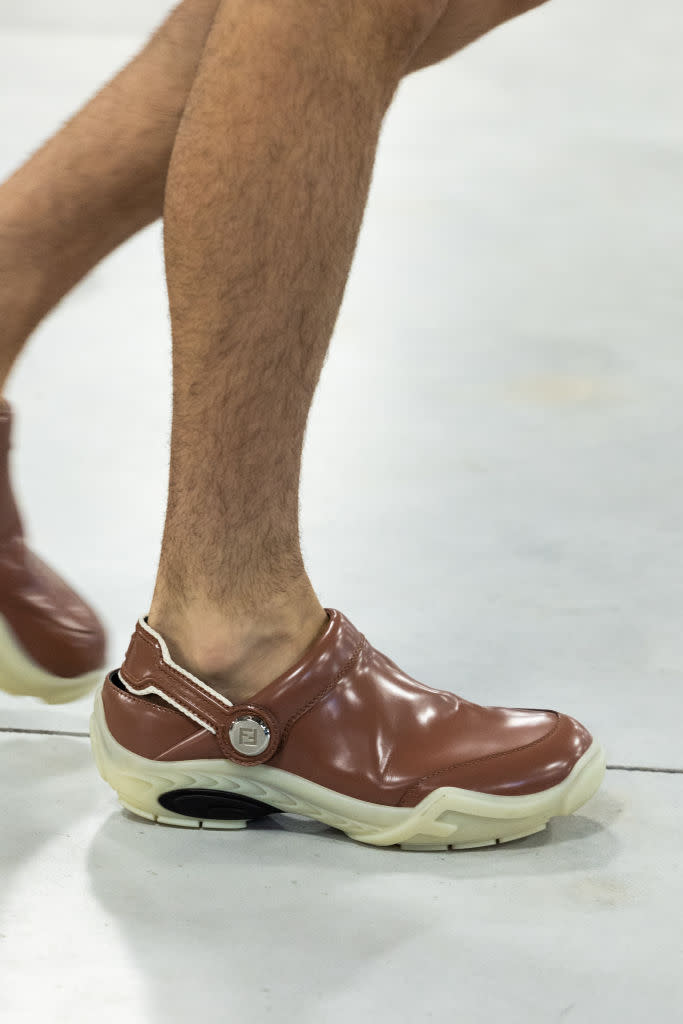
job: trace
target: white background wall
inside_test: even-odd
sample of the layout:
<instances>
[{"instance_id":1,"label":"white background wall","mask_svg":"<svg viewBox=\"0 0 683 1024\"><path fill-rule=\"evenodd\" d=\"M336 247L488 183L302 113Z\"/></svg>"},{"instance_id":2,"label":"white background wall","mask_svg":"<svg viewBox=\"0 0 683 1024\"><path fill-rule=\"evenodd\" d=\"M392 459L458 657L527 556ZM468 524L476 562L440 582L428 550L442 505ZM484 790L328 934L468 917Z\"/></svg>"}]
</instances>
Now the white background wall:
<instances>
[{"instance_id":1,"label":"white background wall","mask_svg":"<svg viewBox=\"0 0 683 1024\"><path fill-rule=\"evenodd\" d=\"M29 28L34 27L86 31L98 30L107 31L135 31L150 28L157 22L175 5L173 0L111 0L105 3L101 0L0 0L0 28Z\"/></svg>"}]
</instances>

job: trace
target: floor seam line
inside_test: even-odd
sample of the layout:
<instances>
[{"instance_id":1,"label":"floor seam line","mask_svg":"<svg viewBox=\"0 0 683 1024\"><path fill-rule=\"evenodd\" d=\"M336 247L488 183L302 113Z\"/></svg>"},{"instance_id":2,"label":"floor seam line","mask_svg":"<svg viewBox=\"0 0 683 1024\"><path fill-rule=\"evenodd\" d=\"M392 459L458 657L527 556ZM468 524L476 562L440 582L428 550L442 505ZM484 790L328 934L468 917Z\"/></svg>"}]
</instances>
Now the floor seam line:
<instances>
[{"instance_id":1,"label":"floor seam line","mask_svg":"<svg viewBox=\"0 0 683 1024\"><path fill-rule=\"evenodd\" d=\"M24 728L0 727L0 734L38 735L58 736L62 736L80 738L89 738L89 732L59 730L37 729Z\"/></svg>"}]
</instances>

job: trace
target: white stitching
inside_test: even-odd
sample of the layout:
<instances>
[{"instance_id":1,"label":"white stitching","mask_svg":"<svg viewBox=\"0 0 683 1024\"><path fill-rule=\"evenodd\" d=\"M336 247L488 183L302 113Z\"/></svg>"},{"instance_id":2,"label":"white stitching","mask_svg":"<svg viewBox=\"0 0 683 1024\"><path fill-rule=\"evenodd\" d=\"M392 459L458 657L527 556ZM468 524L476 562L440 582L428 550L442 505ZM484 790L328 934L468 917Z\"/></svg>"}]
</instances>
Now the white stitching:
<instances>
[{"instance_id":1,"label":"white stitching","mask_svg":"<svg viewBox=\"0 0 683 1024\"><path fill-rule=\"evenodd\" d=\"M127 681L119 668L118 676L127 691L135 695L143 696L145 695L154 694L162 698L179 711L216 736L216 729L201 719L196 714L180 704L156 687L151 684L143 689L138 689L133 686Z\"/></svg>"}]
</instances>

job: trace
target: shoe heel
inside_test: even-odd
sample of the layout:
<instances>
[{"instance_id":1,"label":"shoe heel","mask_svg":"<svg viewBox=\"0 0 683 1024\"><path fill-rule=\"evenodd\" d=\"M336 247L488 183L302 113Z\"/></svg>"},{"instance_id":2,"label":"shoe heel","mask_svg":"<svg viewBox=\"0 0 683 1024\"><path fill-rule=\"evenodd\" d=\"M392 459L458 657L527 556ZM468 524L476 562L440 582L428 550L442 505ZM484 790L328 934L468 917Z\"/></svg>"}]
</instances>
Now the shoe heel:
<instances>
[{"instance_id":1,"label":"shoe heel","mask_svg":"<svg viewBox=\"0 0 683 1024\"><path fill-rule=\"evenodd\" d=\"M144 759L126 750L115 741L108 729L100 696L98 695L90 725L91 744L99 774L117 793L120 803L133 814L151 821L188 828L202 828L232 830L243 830L249 822L279 812L278 808L230 790L231 778L195 769L193 762L178 764Z\"/></svg>"},{"instance_id":2,"label":"shoe heel","mask_svg":"<svg viewBox=\"0 0 683 1024\"><path fill-rule=\"evenodd\" d=\"M237 830L246 829L249 819L223 819L197 818L186 814L174 813L169 811L159 814L154 814L136 806L119 793L118 796L120 804L128 811L136 816L161 824L187 828L199 828L219 830Z\"/></svg>"},{"instance_id":3,"label":"shoe heel","mask_svg":"<svg viewBox=\"0 0 683 1024\"><path fill-rule=\"evenodd\" d=\"M129 811L137 816L163 824L189 828L205 828L217 830L237 830L246 828L249 822L277 813L278 809L254 800L220 790L195 788L191 789L172 790L157 796L154 810L145 810L131 800L130 792L123 793L117 791L119 802Z\"/></svg>"}]
</instances>

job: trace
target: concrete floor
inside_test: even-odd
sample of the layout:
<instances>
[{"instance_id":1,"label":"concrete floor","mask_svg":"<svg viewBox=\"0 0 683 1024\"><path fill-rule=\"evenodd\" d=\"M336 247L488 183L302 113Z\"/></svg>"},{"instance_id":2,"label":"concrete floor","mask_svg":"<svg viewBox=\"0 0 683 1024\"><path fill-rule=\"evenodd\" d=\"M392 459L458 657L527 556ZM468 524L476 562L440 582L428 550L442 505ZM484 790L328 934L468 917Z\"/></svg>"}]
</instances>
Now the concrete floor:
<instances>
[{"instance_id":1,"label":"concrete floor","mask_svg":"<svg viewBox=\"0 0 683 1024\"><path fill-rule=\"evenodd\" d=\"M0 835L0 1012L7 1021L224 1021L431 1020L454 1014L470 1022L635 1021L676 1018L683 1003L680 952L683 761L679 725L683 676L683 477L677 456L683 425L681 242L683 237L682 12L671 0L660 0L657 17L636 2L572 0L535 12L444 65L406 81L387 121L357 259L310 425L304 467L303 532L308 566L324 603L341 608L409 673L482 702L561 708L586 722L605 743L612 766L602 791L577 817L510 847L444 856L368 850L317 826L286 819L235 836L162 830L125 816L94 773L84 738L34 732L83 733L90 701L59 710L0 697L3 831ZM96 271L39 330L17 369L9 394L18 412L14 476L35 547L92 599L111 627L111 665L119 663L137 616L148 608L158 551L166 482L171 367L159 234L156 227L133 241ZM137 47L139 38L0 31L0 174L9 170Z\"/></svg>"}]
</instances>

